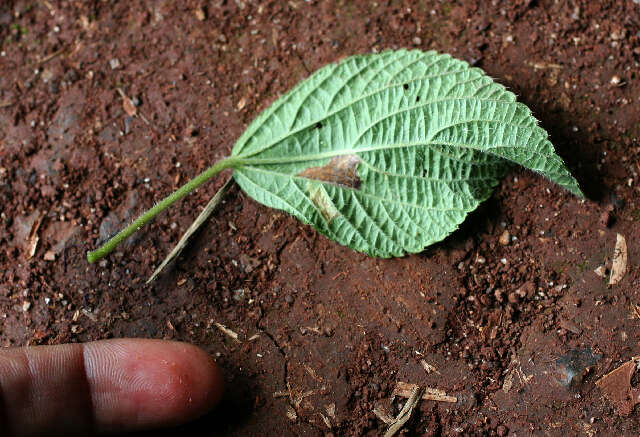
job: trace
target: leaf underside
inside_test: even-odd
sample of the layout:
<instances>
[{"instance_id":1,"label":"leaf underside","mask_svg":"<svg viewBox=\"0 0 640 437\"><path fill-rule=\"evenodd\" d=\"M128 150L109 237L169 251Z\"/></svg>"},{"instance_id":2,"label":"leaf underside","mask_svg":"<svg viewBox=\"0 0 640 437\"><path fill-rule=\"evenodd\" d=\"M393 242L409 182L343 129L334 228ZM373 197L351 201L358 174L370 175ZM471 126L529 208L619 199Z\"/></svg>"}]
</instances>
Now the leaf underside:
<instances>
[{"instance_id":1,"label":"leaf underside","mask_svg":"<svg viewBox=\"0 0 640 437\"><path fill-rule=\"evenodd\" d=\"M537 172L576 194L581 195L578 185L554 150L548 136L526 106L515 101L515 96L478 69L447 55L430 52L400 50L354 57L324 67L276 101L255 120L234 146L232 156L239 161L233 175L243 190L256 200L268 206L286 211L342 244L374 256L387 257L419 252L453 232L470 212L489 196L512 162Z\"/></svg>"}]
</instances>

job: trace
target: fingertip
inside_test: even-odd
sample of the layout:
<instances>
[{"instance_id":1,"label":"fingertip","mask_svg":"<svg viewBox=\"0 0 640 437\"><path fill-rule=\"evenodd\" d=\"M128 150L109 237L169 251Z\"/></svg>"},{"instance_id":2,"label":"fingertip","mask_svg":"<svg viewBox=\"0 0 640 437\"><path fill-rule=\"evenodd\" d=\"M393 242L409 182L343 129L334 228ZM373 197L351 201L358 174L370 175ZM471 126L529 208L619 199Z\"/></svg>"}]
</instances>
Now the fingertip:
<instances>
[{"instance_id":1,"label":"fingertip","mask_svg":"<svg viewBox=\"0 0 640 437\"><path fill-rule=\"evenodd\" d=\"M194 419L212 409L221 400L223 389L222 372L211 356L198 347L186 343L154 340L125 339L90 343L85 346L85 366L92 393L92 399L97 429L108 432L174 425Z\"/></svg>"}]
</instances>

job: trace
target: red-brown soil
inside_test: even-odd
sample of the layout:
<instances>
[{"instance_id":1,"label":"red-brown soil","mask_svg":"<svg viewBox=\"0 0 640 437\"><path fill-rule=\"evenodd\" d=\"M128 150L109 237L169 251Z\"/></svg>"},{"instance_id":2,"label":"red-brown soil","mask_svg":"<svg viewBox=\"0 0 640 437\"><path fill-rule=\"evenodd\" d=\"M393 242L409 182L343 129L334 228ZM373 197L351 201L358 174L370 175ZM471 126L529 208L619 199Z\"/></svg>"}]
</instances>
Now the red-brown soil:
<instances>
[{"instance_id":1,"label":"red-brown soil","mask_svg":"<svg viewBox=\"0 0 640 437\"><path fill-rule=\"evenodd\" d=\"M224 406L200 421L165 434L205 429L199 435L380 435L387 427L372 411L377 407L395 417L405 400L390 397L397 381L425 384L457 397L458 403L421 401L405 428L410 435L638 435L639 411L625 416L594 382L640 352L640 245L640 74L640 5L638 1L426 1L416 5L395 1L269 1L258 4L244 0L107 2L106 1L6 1L0 4L0 337L2 346L48 344L127 336L176 339L195 343L213 354L224 369L228 386ZM515 167L490 199L448 239L418 255L388 260L371 258L335 244L286 214L261 206L235 188L182 257L150 287L144 281L228 175L221 176L161 216L126 245L97 265L88 265L84 254L131 219L228 152L247 124L280 95L317 68L351 54L401 47L435 49L465 59L512 89L533 111L589 197L582 201L534 174ZM593 269L611 266L617 232L627 238L629 269L619 284L610 286ZM126 113L119 89L138 104L134 118ZM239 334L237 343L215 325L220 324ZM27 256L37 235L39 239L32 259ZM427 374L421 360L438 369Z\"/></svg>"}]
</instances>

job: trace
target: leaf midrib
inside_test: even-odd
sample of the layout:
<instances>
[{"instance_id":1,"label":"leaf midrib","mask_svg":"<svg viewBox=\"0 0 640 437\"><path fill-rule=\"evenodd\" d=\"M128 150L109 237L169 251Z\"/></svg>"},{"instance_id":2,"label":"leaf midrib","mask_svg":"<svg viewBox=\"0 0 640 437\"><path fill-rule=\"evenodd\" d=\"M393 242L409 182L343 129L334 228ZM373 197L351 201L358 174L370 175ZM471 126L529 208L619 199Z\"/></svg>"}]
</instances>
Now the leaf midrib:
<instances>
[{"instance_id":1,"label":"leaf midrib","mask_svg":"<svg viewBox=\"0 0 640 437\"><path fill-rule=\"evenodd\" d=\"M488 154L507 161L512 161L501 155L491 153L491 149L506 148L511 147L516 148L519 146L506 144L492 145L486 149L464 143L451 143L440 141L418 141L414 142L385 144L360 148L333 150L321 153L310 155L301 155L273 158L249 158L241 156L237 157L238 166L250 166L284 164L321 160L337 156L370 152L375 151L412 147L445 145L456 146ZM477 119L470 119L463 122L457 122L440 129L438 133L448 128L465 123L480 122L497 123L516 127L520 129L526 129L531 131L541 129L537 126L515 125L510 123L493 120ZM528 150L534 154L538 154L543 157L542 153L532 150ZM541 137L542 141L547 138Z\"/></svg>"}]
</instances>

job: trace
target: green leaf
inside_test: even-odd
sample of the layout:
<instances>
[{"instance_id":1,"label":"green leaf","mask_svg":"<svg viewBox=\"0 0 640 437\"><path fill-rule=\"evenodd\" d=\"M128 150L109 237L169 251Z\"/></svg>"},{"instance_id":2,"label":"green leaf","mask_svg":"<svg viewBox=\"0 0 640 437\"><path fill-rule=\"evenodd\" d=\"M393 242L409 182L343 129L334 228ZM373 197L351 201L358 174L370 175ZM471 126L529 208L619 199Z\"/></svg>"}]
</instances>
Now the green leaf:
<instances>
[{"instance_id":1,"label":"green leaf","mask_svg":"<svg viewBox=\"0 0 640 437\"><path fill-rule=\"evenodd\" d=\"M517 163L538 173L580 196L578 185L554 150L548 136L526 106L516 101L515 96L476 68L449 56L430 52L400 50L354 57L324 67L276 101L253 122L234 146L232 154L235 180L251 197L268 206L286 211L340 243L374 256L387 257L419 252L453 232L469 213L488 197L511 163Z\"/></svg>"},{"instance_id":2,"label":"green leaf","mask_svg":"<svg viewBox=\"0 0 640 437\"><path fill-rule=\"evenodd\" d=\"M286 211L340 243L375 256L387 257L419 252L453 232L469 213L487 198L513 162L539 173L577 195L582 195L577 183L555 152L546 132L541 128L526 106L515 101L515 96L479 70L449 56L430 52L400 50L348 58L342 62L325 66L275 102L254 121L234 146L231 156L216 163L158 203L99 248L86 254L89 262L96 262L160 213L227 168L234 168L234 178L249 195L265 205Z\"/></svg>"}]
</instances>

